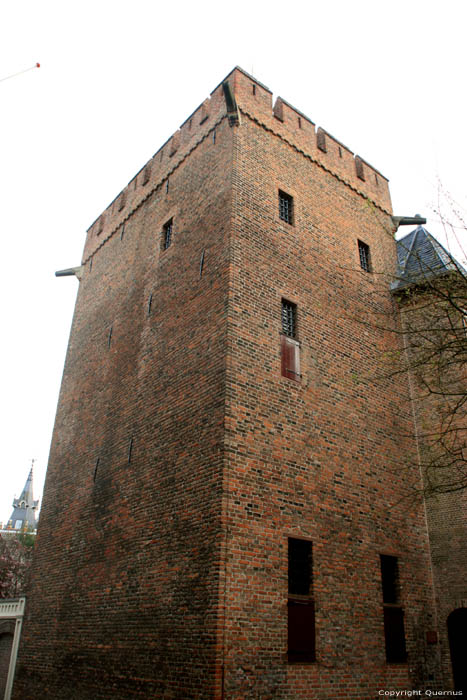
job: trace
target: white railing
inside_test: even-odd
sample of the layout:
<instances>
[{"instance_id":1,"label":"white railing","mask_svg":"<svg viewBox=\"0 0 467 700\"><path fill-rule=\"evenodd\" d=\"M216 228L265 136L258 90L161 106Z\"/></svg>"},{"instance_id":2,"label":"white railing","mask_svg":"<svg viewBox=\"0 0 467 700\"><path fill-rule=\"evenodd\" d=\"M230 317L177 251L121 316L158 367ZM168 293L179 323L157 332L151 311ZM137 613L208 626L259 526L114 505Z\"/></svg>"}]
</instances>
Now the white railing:
<instances>
[{"instance_id":1,"label":"white railing","mask_svg":"<svg viewBox=\"0 0 467 700\"><path fill-rule=\"evenodd\" d=\"M18 617L22 617L24 613L25 602L25 598L20 598L16 600L12 600L0 601L0 619Z\"/></svg>"},{"instance_id":2,"label":"white railing","mask_svg":"<svg viewBox=\"0 0 467 700\"><path fill-rule=\"evenodd\" d=\"M0 603L0 619L4 619L11 618L15 619L15 625L14 636L11 651L8 673L4 697L4 700L10 700L12 689L19 643L26 599L22 597L18 599L6 600Z\"/></svg>"}]
</instances>

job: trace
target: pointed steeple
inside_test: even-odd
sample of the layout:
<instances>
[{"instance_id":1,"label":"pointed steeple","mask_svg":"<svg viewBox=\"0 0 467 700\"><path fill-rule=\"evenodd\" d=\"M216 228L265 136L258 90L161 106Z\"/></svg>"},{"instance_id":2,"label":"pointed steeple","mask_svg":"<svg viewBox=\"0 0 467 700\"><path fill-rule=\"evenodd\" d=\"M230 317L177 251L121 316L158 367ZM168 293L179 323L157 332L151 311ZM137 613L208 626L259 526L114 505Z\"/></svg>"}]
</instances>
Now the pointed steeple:
<instances>
[{"instance_id":1,"label":"pointed steeple","mask_svg":"<svg viewBox=\"0 0 467 700\"><path fill-rule=\"evenodd\" d=\"M34 500L33 493L33 468L34 460L32 460L32 465L24 487L19 498L13 499L13 511L8 524L10 528L17 530L26 529L36 529L37 525L37 516L36 516L39 500Z\"/></svg>"}]
</instances>

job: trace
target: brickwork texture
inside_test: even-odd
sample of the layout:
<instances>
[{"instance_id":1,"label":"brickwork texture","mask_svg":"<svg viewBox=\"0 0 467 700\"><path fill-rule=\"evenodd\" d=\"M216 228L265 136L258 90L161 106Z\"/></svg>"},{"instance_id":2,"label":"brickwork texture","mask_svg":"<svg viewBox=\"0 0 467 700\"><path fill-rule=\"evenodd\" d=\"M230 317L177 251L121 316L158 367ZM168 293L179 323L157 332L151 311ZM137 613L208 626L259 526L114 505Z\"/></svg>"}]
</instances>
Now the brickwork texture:
<instances>
[{"instance_id":1,"label":"brickwork texture","mask_svg":"<svg viewBox=\"0 0 467 700\"><path fill-rule=\"evenodd\" d=\"M405 377L381 375L380 356L399 347L400 337L374 321L382 311L389 324L398 322L388 284L397 267L387 179L280 97L273 106L271 91L237 67L225 80L237 104L229 115L221 83L89 228L83 258L83 269L59 400L14 691L15 700L33 696L53 700L146 699L197 700L374 700L380 689L441 688L446 681L441 672L439 644L427 643L427 632L436 628L436 609L425 507L404 501L406 472L400 468L402 453L416 463L413 418ZM288 538L312 542L316 661L292 662L287 655ZM397 556L408 660L394 664L386 661L380 555ZM296 382L281 374L281 305L283 299L295 304L301 375ZM291 222L279 218L279 191L293 198ZM358 240L370 247L371 270L360 266Z\"/></svg>"}]
</instances>

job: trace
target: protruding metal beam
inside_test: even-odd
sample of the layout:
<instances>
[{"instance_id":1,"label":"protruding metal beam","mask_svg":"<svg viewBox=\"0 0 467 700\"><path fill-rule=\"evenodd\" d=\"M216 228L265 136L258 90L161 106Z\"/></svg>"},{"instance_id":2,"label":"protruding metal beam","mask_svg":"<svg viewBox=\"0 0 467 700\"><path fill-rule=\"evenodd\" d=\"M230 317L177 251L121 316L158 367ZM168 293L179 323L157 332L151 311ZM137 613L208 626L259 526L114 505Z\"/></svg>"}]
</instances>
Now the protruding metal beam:
<instances>
[{"instance_id":1,"label":"protruding metal beam","mask_svg":"<svg viewBox=\"0 0 467 700\"><path fill-rule=\"evenodd\" d=\"M83 266L76 266L78 267L69 268L61 270L55 272L55 276L58 277L72 276L76 276L78 280L81 280L83 272Z\"/></svg>"},{"instance_id":2,"label":"protruding metal beam","mask_svg":"<svg viewBox=\"0 0 467 700\"><path fill-rule=\"evenodd\" d=\"M417 215L413 217L399 216L391 216L392 220L397 230L401 225L417 225L415 226L426 224L426 218Z\"/></svg>"}]
</instances>

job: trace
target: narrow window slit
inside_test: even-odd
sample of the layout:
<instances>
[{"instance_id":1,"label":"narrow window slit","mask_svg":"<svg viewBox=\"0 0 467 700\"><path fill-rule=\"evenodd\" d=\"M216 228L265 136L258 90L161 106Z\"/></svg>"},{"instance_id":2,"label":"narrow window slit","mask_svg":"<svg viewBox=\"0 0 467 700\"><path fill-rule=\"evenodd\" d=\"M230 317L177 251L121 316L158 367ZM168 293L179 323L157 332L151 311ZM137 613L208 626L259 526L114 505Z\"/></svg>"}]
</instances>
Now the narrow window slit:
<instances>
[{"instance_id":1,"label":"narrow window slit","mask_svg":"<svg viewBox=\"0 0 467 700\"><path fill-rule=\"evenodd\" d=\"M100 458L97 458L95 465L93 476L93 480L95 483L97 476L98 468L99 466Z\"/></svg>"},{"instance_id":2,"label":"narrow window slit","mask_svg":"<svg viewBox=\"0 0 467 700\"><path fill-rule=\"evenodd\" d=\"M108 347L109 349L111 345L112 335L113 327L111 326L109 330L108 337Z\"/></svg>"},{"instance_id":3,"label":"narrow window slit","mask_svg":"<svg viewBox=\"0 0 467 700\"><path fill-rule=\"evenodd\" d=\"M131 462L132 453L133 445L133 438L134 437L130 438L128 450L128 464L132 463Z\"/></svg>"},{"instance_id":4,"label":"narrow window slit","mask_svg":"<svg viewBox=\"0 0 467 700\"><path fill-rule=\"evenodd\" d=\"M205 249L203 249L200 259L199 275L200 279L202 276L204 264L205 254Z\"/></svg>"},{"instance_id":5,"label":"narrow window slit","mask_svg":"<svg viewBox=\"0 0 467 700\"><path fill-rule=\"evenodd\" d=\"M152 292L149 297L148 302L147 313L149 317L151 313L152 299L153 297Z\"/></svg>"},{"instance_id":6,"label":"narrow window slit","mask_svg":"<svg viewBox=\"0 0 467 700\"><path fill-rule=\"evenodd\" d=\"M172 242L173 228L173 219L171 219L163 225L162 239L162 249L167 250L170 246Z\"/></svg>"},{"instance_id":7,"label":"narrow window slit","mask_svg":"<svg viewBox=\"0 0 467 700\"><path fill-rule=\"evenodd\" d=\"M385 639L386 661L389 663L404 663L407 657L404 624L404 610L400 598L400 589L398 563L397 557L386 555L380 555L381 575L383 606L384 635Z\"/></svg>"},{"instance_id":8,"label":"narrow window slit","mask_svg":"<svg viewBox=\"0 0 467 700\"><path fill-rule=\"evenodd\" d=\"M284 192L279 189L279 218L283 221L289 224L293 224L293 197Z\"/></svg>"},{"instance_id":9,"label":"narrow window slit","mask_svg":"<svg viewBox=\"0 0 467 700\"><path fill-rule=\"evenodd\" d=\"M297 308L295 304L282 298L281 311L281 375L298 383L301 383L300 362L300 346L297 337Z\"/></svg>"},{"instance_id":10,"label":"narrow window slit","mask_svg":"<svg viewBox=\"0 0 467 700\"><path fill-rule=\"evenodd\" d=\"M371 272L370 255L370 250L368 245L362 241L358 240L358 248L359 254L360 266L363 270L367 272Z\"/></svg>"},{"instance_id":11,"label":"narrow window slit","mask_svg":"<svg viewBox=\"0 0 467 700\"><path fill-rule=\"evenodd\" d=\"M312 586L312 543L306 540L289 538L288 543L288 662L294 662L315 661L315 609Z\"/></svg>"}]
</instances>

